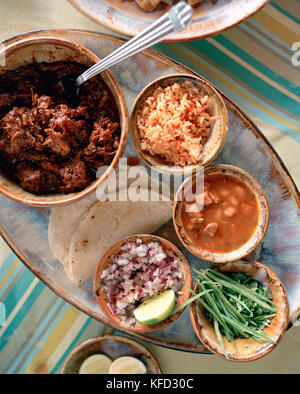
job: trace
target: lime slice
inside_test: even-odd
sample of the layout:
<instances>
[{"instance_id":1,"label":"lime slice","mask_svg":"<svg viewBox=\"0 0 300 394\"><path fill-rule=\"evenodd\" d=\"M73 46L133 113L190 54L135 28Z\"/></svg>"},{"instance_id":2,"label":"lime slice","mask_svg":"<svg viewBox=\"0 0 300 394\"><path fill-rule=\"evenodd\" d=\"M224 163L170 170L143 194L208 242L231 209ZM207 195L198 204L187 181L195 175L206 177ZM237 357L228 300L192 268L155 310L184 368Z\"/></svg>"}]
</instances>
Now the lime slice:
<instances>
[{"instance_id":1,"label":"lime slice","mask_svg":"<svg viewBox=\"0 0 300 394\"><path fill-rule=\"evenodd\" d=\"M124 356L117 359L112 363L109 370L109 374L145 374L146 372L146 368L144 364L139 360L137 358L128 356Z\"/></svg>"},{"instance_id":2,"label":"lime slice","mask_svg":"<svg viewBox=\"0 0 300 394\"><path fill-rule=\"evenodd\" d=\"M173 290L167 290L157 296L152 298L145 301L139 306L134 310L134 315L137 321L142 324L151 325L157 324L165 320L172 311L174 307L175 303L175 294Z\"/></svg>"},{"instance_id":3,"label":"lime slice","mask_svg":"<svg viewBox=\"0 0 300 394\"><path fill-rule=\"evenodd\" d=\"M101 354L96 354L89 356L82 364L79 371L79 374L107 374L112 363L112 360L105 355Z\"/></svg>"}]
</instances>

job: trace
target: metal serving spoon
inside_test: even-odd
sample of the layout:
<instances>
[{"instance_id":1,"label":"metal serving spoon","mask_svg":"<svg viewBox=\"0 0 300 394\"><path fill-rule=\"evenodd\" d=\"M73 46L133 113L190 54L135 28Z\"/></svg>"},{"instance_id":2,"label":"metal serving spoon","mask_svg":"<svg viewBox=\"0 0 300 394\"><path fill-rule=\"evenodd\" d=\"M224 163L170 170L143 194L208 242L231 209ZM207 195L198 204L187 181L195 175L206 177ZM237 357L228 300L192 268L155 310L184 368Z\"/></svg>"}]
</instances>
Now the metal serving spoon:
<instances>
[{"instance_id":1,"label":"metal serving spoon","mask_svg":"<svg viewBox=\"0 0 300 394\"><path fill-rule=\"evenodd\" d=\"M120 47L109 55L91 67L83 73L74 81L67 77L62 77L61 81L68 96L74 99L78 96L80 85L99 73L121 61L126 59L160 42L168 36L176 32L179 32L185 29L190 23L192 19L193 11L192 7L183 1L180 1L161 17L142 32L138 34Z\"/></svg>"}]
</instances>

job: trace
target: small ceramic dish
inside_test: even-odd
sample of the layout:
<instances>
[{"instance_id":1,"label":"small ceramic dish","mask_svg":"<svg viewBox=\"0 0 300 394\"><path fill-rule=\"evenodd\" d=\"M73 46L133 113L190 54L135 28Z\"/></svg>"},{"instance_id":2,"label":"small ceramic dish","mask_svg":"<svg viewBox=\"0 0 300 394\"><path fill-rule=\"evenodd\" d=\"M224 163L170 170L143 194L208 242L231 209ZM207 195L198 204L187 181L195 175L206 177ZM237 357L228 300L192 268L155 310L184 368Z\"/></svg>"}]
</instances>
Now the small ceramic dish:
<instances>
[{"instance_id":1,"label":"small ceramic dish","mask_svg":"<svg viewBox=\"0 0 300 394\"><path fill-rule=\"evenodd\" d=\"M121 132L120 143L116 153L110 164L102 175L80 192L65 194L59 194L35 195L24 190L15 182L0 168L0 192L7 197L24 204L41 207L61 205L74 202L84 197L96 189L109 175L113 168L117 166L120 158L123 154L128 139L129 118L126 103L120 86L111 72L108 70L101 73L101 77L108 86L114 97L119 112ZM33 63L64 61L74 61L85 65L89 67L100 60L97 56L87 49L77 43L58 38L46 37L38 37L21 40L11 44L0 51L0 58L5 59L5 66L0 66L0 75L8 70L14 70L20 67Z\"/></svg>"},{"instance_id":2,"label":"small ceramic dish","mask_svg":"<svg viewBox=\"0 0 300 394\"><path fill-rule=\"evenodd\" d=\"M247 272L255 279L268 287L272 294L274 303L277 309L277 313L272 319L269 326L264 328L263 333L265 334L276 343L276 345L268 342L258 342L250 338L239 338L234 340L236 347L236 351L231 343L223 336L224 346L228 356L229 360L243 362L254 361L266 355L275 348L284 336L289 320L289 304L287 295L284 286L280 280L269 268L258 262L251 260L245 260L228 263L213 265L213 269L223 273L230 272ZM190 306L190 314L193 327L196 334L200 341L211 351L220 357L225 358L220 346L213 326L210 322L201 304L195 301ZM198 283L193 290L198 291Z\"/></svg>"},{"instance_id":3,"label":"small ceramic dish","mask_svg":"<svg viewBox=\"0 0 300 394\"><path fill-rule=\"evenodd\" d=\"M182 270L184 278L183 279L183 285L181 289L181 294L177 295L177 300L174 309L190 298L190 292L185 285L192 286L192 274L189 264L184 256L177 248L177 247L168 241L158 236L140 234L142 235L134 235L121 239L109 248L102 257L96 269L94 277L94 291L98 303L101 309L109 319L120 327L120 328L128 331L141 333L154 331L162 328L174 322L183 312L185 308L183 308L177 313L171 316L160 323L152 325L139 324L133 317L126 317L119 314L113 314L108 306L109 302L107 295L103 287L104 284L101 278L102 272L111 264L114 257L119 253L122 246L128 242L134 242L138 239L141 239L144 243L155 242L160 243L164 248L167 255L177 259Z\"/></svg>"},{"instance_id":4,"label":"small ceramic dish","mask_svg":"<svg viewBox=\"0 0 300 394\"><path fill-rule=\"evenodd\" d=\"M154 81L148 85L140 92L133 105L130 118L130 133L133 144L140 158L149 166L160 172L174 175L183 173L189 174L195 171L199 166L203 166L208 164L215 159L220 152L224 145L226 140L228 128L228 113L224 102L221 96L209 82L199 77L186 74L175 74L162 77ZM158 155L154 156L141 148L141 136L137 124L137 117L140 108L148 97L159 87L165 87L177 82L181 84L188 80L193 83L201 93L209 96L210 100L210 105L207 111L215 118L213 122L211 133L203 148L201 160L197 164L187 165L183 167L177 166L165 160L162 156Z\"/></svg>"},{"instance_id":5,"label":"small ceramic dish","mask_svg":"<svg viewBox=\"0 0 300 394\"><path fill-rule=\"evenodd\" d=\"M222 253L213 253L199 247L199 245L196 245L189 235L184 227L182 217L182 212L184 205L184 194L193 187L194 182L196 182L197 177L190 177L183 182L176 193L173 209L173 220L176 232L181 242L190 252L204 260L215 263L220 263L238 260L248 255L259 245L267 231L269 222L269 209L266 197L261 187L255 179L248 173L240 168L230 165L212 165L205 168L203 172L199 176L204 176L204 181L213 175L226 175L244 184L253 192L258 204L258 221L256 229L250 239L243 245L239 248L230 252Z\"/></svg>"},{"instance_id":6,"label":"small ceramic dish","mask_svg":"<svg viewBox=\"0 0 300 394\"><path fill-rule=\"evenodd\" d=\"M95 337L87 340L72 350L66 359L61 370L61 374L78 374L82 363L90 356L97 354L103 354L110 358L112 361L120 357L129 356L139 359L145 366L147 370L146 374L161 374L161 370L157 361L151 353L142 345L124 336L114 335L105 335L103 336Z\"/></svg>"}]
</instances>

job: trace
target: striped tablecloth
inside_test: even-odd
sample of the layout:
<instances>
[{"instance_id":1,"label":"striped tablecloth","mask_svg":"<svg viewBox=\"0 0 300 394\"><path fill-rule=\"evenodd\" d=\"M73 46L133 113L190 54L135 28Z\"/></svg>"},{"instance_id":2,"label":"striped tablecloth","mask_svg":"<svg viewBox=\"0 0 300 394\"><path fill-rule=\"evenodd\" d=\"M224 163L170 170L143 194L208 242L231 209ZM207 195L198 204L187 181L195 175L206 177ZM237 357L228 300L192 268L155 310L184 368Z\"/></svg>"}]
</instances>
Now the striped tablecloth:
<instances>
[{"instance_id":1,"label":"striped tablecloth","mask_svg":"<svg viewBox=\"0 0 300 394\"><path fill-rule=\"evenodd\" d=\"M211 81L243 109L257 124L279 153L294 178L295 182L300 186L300 51L300 12L300 2L296 0L279 0L270 2L264 9L242 24L212 38L185 44L161 44L156 47L163 53L188 66ZM0 373L36 373L41 372L58 373L63 362L68 354L76 345L86 339L106 332L107 328L76 309L58 297L41 282L19 261L2 240L0 241ZM38 10L43 14L43 6Z\"/></svg>"}]
</instances>

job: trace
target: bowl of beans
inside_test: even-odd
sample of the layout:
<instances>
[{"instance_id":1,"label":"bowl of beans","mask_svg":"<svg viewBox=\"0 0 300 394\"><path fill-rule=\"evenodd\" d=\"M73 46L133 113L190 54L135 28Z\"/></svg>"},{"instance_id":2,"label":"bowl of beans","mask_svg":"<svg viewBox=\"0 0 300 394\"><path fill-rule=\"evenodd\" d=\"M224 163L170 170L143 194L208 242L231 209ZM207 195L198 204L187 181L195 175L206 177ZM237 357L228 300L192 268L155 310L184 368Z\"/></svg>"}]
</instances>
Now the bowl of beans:
<instances>
[{"instance_id":1,"label":"bowl of beans","mask_svg":"<svg viewBox=\"0 0 300 394\"><path fill-rule=\"evenodd\" d=\"M173 219L176 232L184 246L192 253L204 260L216 263L220 263L238 260L249 254L259 245L267 231L269 219L269 211L267 199L261 187L255 179L245 171L235 166L219 164L206 167L203 172L189 178L179 187L174 204Z\"/></svg>"}]
</instances>

